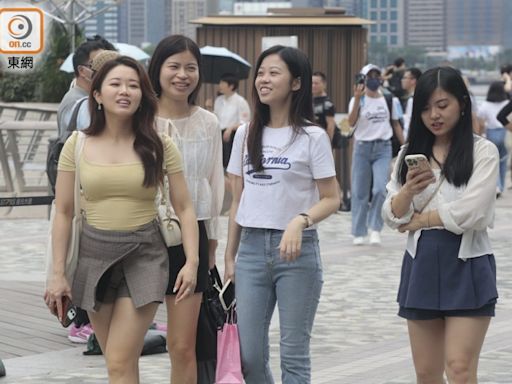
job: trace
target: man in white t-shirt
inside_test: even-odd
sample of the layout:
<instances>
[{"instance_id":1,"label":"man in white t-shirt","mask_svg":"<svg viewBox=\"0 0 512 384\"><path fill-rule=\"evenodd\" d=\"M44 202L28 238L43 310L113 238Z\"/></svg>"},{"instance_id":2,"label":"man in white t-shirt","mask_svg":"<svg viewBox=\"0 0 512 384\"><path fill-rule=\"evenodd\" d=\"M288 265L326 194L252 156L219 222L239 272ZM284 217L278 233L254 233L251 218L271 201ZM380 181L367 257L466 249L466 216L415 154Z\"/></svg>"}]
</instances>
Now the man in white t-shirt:
<instances>
[{"instance_id":1,"label":"man in white t-shirt","mask_svg":"<svg viewBox=\"0 0 512 384\"><path fill-rule=\"evenodd\" d=\"M214 105L214 112L218 119L222 130L223 140L223 165L225 169L228 164L232 148L234 135L239 126L250 121L250 109L246 100L236 92L239 83L237 77L232 74L224 74L219 82L218 89L221 95L216 98Z\"/></svg>"},{"instance_id":2,"label":"man in white t-shirt","mask_svg":"<svg viewBox=\"0 0 512 384\"><path fill-rule=\"evenodd\" d=\"M401 80L402 87L407 93L405 105L401 106L405 109L403 120L404 120L404 139L407 140L412 112L414 92L416 87L416 83L422 72L418 68L412 67L406 70Z\"/></svg>"},{"instance_id":3,"label":"man in white t-shirt","mask_svg":"<svg viewBox=\"0 0 512 384\"><path fill-rule=\"evenodd\" d=\"M351 204L353 245L362 245L369 231L370 235L369 239L371 244L381 244L380 233L384 224L381 214L382 206L386 196L386 189L392 156L392 138L394 132L400 145L404 143L403 132L399 120L402 116L401 105L396 97L390 98L389 103L380 90L382 83L382 77L380 68L372 64L367 64L361 71L363 82L354 85L354 97L350 100L348 120L350 125L355 127L354 135L355 139L352 162Z\"/></svg>"}]
</instances>

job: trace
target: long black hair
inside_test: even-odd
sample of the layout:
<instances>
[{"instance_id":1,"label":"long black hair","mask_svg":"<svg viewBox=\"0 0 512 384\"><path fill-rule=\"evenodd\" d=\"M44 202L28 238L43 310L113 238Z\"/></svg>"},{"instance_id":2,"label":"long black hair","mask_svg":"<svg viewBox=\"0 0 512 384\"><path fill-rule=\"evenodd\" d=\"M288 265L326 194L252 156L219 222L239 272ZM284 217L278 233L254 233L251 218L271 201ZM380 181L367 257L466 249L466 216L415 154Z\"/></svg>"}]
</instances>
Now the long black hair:
<instances>
[{"instance_id":1,"label":"long black hair","mask_svg":"<svg viewBox=\"0 0 512 384\"><path fill-rule=\"evenodd\" d=\"M270 109L268 105L262 103L259 98L255 83L262 62L268 55L277 54L284 61L292 77L292 81L298 79L300 80L300 88L292 93L291 106L289 111L288 120L294 131L295 136L301 133L304 126L315 125L312 121L314 121L312 94L312 71L310 63L306 55L301 51L295 48L276 45L262 52L257 61L254 73L252 95L254 115L250 124L247 142L249 159L252 166L257 172L263 170L262 159L262 139L264 126L268 124L270 120Z\"/></svg>"},{"instance_id":2,"label":"long black hair","mask_svg":"<svg viewBox=\"0 0 512 384\"><path fill-rule=\"evenodd\" d=\"M408 154L424 154L428 159L432 158L435 136L425 125L422 119L422 112L428 104L434 91L439 88L455 97L459 104L461 112L459 119L452 131L453 135L449 151L441 171L448 182L458 187L467 184L473 171L473 154L474 142L472 122L472 112L470 94L459 72L451 67L437 67L428 70L420 76L415 89L412 114L409 133L409 143L401 159L397 177L403 185L406 180L407 168L404 164L404 157Z\"/></svg>"},{"instance_id":3,"label":"long black hair","mask_svg":"<svg viewBox=\"0 0 512 384\"><path fill-rule=\"evenodd\" d=\"M133 146L135 151L142 161L145 173L143 184L144 187L155 186L163 180L163 144L154 127L154 120L157 108L157 100L145 70L138 62L131 58L126 56L120 56L116 58L108 61L94 75L89 96L89 110L91 117L91 124L84 132L88 135L97 136L105 129L106 125L104 110L98 110L98 104L94 96L94 92L101 92L101 87L108 73L116 67L121 65L129 67L135 70L138 75L142 94L140 106L132 117L132 127L135 137Z\"/></svg>"}]
</instances>

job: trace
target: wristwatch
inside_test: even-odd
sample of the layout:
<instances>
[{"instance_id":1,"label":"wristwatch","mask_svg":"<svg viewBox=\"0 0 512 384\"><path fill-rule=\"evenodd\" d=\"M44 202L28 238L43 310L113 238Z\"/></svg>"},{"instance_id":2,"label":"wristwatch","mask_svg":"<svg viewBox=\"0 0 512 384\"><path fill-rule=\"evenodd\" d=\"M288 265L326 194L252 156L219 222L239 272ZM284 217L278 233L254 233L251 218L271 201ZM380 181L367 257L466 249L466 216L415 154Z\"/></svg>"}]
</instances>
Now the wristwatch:
<instances>
[{"instance_id":1,"label":"wristwatch","mask_svg":"<svg viewBox=\"0 0 512 384\"><path fill-rule=\"evenodd\" d=\"M305 223L305 229L310 227L314 224L313 221L310 216L306 213L301 213L298 215L304 217Z\"/></svg>"}]
</instances>

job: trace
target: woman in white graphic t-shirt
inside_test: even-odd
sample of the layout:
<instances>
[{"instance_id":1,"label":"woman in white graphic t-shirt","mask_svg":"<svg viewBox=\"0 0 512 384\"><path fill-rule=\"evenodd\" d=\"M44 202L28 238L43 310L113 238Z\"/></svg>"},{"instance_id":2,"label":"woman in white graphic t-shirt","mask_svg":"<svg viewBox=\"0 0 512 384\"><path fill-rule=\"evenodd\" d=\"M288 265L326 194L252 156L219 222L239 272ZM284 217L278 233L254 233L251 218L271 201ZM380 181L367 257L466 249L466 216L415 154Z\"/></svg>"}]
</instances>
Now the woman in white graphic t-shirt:
<instances>
[{"instance_id":1,"label":"woman in white graphic t-shirt","mask_svg":"<svg viewBox=\"0 0 512 384\"><path fill-rule=\"evenodd\" d=\"M231 179L233 194L225 259L225 279L236 280L236 298L243 370L246 384L273 383L269 362L268 330L276 302L279 311L281 346L281 362L283 383L311 382L311 374L309 345L311 332L322 286L322 267L315 224L336 211L340 203L330 142L325 130L312 124L313 118L311 85L312 73L308 58L300 51L291 47L275 46L261 53L256 66L253 91L254 115L250 124L240 127L236 133L233 149L227 170Z\"/></svg>"},{"instance_id":2,"label":"woman in white graphic t-shirt","mask_svg":"<svg viewBox=\"0 0 512 384\"><path fill-rule=\"evenodd\" d=\"M392 138L394 132L399 144L404 144L403 133L399 121L402 116L402 111L398 99L385 96L381 91L382 78L380 68L373 64L368 64L361 69L361 81L354 86L354 97L350 100L348 120L350 125L355 127L354 138L351 175L351 208L353 245L363 245L368 234L370 244L381 244L380 233L384 224L381 215L382 205L386 196L386 184L389 178L389 172L393 151Z\"/></svg>"}]
</instances>

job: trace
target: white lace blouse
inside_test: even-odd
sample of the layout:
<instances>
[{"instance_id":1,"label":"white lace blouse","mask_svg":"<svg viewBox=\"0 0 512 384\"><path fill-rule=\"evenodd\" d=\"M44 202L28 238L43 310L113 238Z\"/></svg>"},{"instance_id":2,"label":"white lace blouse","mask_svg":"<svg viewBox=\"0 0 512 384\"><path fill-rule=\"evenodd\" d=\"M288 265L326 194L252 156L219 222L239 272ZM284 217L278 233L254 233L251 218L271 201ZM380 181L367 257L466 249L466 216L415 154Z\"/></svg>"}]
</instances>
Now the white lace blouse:
<instances>
[{"instance_id":1,"label":"white lace blouse","mask_svg":"<svg viewBox=\"0 0 512 384\"><path fill-rule=\"evenodd\" d=\"M487 140L475 135L473 172L466 186L456 187L444 180L436 194L424 209L424 212L437 209L445 229L453 233L462 235L458 258L465 259L492 254L492 249L486 228L493 227L496 190L496 183L498 175L499 156L496 146ZM400 164L397 160L387 187L387 197L383 205L382 212L383 219L391 228L395 229L411 220L415 209L421 209L435 190L440 178L440 170L434 170L437 182L428 186L423 192L415 196L407 213L400 218L394 216L391 209L391 199L399 192L401 185L397 179L397 169ZM416 252L417 242L423 230L409 232L407 243L407 250L413 258ZM397 158L402 158L400 153Z\"/></svg>"},{"instance_id":2,"label":"white lace blouse","mask_svg":"<svg viewBox=\"0 0 512 384\"><path fill-rule=\"evenodd\" d=\"M156 118L156 127L159 133L165 132L170 135L182 154L184 174L195 209L198 220L205 220L208 239L219 239L219 217L222 207L224 195L224 176L222 162L222 145L221 132L217 118L214 114L196 106L191 115L187 117L178 119Z\"/></svg>"}]
</instances>

